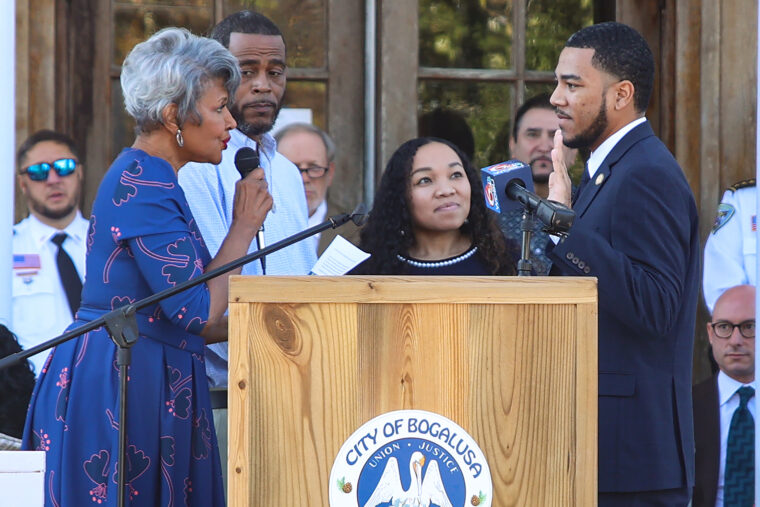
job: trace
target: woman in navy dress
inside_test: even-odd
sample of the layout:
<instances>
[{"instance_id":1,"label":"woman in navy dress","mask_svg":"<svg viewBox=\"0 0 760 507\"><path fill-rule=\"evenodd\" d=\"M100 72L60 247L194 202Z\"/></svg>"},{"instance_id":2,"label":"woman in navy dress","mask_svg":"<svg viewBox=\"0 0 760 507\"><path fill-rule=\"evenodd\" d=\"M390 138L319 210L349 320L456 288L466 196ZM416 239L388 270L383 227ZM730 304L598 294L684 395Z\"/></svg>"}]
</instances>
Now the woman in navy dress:
<instances>
[{"instance_id":1,"label":"woman in navy dress","mask_svg":"<svg viewBox=\"0 0 760 507\"><path fill-rule=\"evenodd\" d=\"M87 275L82 294L82 305L70 330L109 312L194 277L245 254L272 202L260 169L239 182L235 197L235 220L217 256L211 260L177 180L177 171L188 161L219 163L235 123L227 107L241 79L236 59L216 41L192 35L185 30L173 28L161 31L134 48L124 62L121 81L127 111L136 119L137 138L131 148L124 149L105 175L94 202L87 242ZM205 506L224 505L223 485L204 365L204 343L226 339L227 281L232 272L137 312L140 337L132 349L132 362L129 369L126 468L127 505L162 506L184 505ZM24 448L46 451L45 497L47 506L117 505L117 485L119 414L119 373L116 363L116 347L102 327L56 347L44 367L32 397L24 434Z\"/></svg>"},{"instance_id":2,"label":"woman in navy dress","mask_svg":"<svg viewBox=\"0 0 760 507\"><path fill-rule=\"evenodd\" d=\"M486 207L479 175L459 148L446 140L425 137L413 139L401 145L391 157L382 177L367 224L362 229L360 247L372 255L353 270L352 274L470 275L514 275L517 255L516 244L507 242Z\"/></svg>"}]
</instances>

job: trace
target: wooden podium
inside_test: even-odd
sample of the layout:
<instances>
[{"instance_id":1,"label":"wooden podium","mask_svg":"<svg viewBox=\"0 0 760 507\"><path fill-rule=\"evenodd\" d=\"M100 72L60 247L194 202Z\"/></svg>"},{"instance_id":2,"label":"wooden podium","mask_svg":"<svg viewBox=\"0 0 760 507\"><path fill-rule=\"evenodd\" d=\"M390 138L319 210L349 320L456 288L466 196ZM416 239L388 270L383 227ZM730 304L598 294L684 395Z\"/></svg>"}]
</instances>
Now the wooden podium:
<instances>
[{"instance_id":1,"label":"wooden podium","mask_svg":"<svg viewBox=\"0 0 760 507\"><path fill-rule=\"evenodd\" d=\"M597 299L595 278L429 277L236 277L230 279L230 321L228 505L327 506L330 469L342 444L359 426L379 414L400 409L422 409L443 415L466 429L485 453L492 473L494 506L595 506L597 478Z\"/></svg>"}]
</instances>

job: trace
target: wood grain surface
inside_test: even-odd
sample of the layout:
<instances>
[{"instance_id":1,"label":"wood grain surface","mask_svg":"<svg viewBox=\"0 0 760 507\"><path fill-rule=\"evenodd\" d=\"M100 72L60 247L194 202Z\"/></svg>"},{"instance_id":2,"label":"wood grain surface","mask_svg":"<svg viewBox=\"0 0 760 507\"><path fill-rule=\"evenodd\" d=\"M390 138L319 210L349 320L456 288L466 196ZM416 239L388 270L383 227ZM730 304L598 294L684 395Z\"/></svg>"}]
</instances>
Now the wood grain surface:
<instances>
[{"instance_id":1,"label":"wood grain surface","mask_svg":"<svg viewBox=\"0 0 760 507\"><path fill-rule=\"evenodd\" d=\"M584 506L596 504L597 358L597 329L596 280L590 279L445 278L415 277L342 278L292 277L237 277L230 281L230 333L229 502L231 506L268 505L327 506L329 471L343 442L364 422L385 412L400 409L424 409L448 417L468 431L487 455L494 486L494 506Z\"/></svg>"}]
</instances>

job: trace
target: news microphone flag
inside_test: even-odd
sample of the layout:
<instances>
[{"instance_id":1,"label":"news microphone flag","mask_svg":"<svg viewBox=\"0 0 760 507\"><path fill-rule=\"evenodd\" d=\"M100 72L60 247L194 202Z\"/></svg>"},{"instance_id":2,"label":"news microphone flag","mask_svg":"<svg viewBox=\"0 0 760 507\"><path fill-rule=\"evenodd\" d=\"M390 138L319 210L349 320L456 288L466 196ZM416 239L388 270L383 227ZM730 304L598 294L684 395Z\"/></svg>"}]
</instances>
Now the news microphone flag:
<instances>
[{"instance_id":1,"label":"news microphone flag","mask_svg":"<svg viewBox=\"0 0 760 507\"><path fill-rule=\"evenodd\" d=\"M532 192L534 188L532 177L532 172L530 166L522 162L514 160L504 162L492 165L481 169L482 181L486 204L488 208L497 213L503 213L515 209L522 209L523 205L519 202L508 198L506 192L506 186L510 181L515 180L526 189Z\"/></svg>"}]
</instances>

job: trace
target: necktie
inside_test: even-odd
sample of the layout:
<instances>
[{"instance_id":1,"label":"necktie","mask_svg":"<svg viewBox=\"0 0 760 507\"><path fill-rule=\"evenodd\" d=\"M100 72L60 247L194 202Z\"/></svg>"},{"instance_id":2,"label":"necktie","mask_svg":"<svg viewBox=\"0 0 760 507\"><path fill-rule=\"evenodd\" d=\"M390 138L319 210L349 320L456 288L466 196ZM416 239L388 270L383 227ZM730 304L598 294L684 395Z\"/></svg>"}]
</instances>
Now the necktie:
<instances>
[{"instance_id":1,"label":"necktie","mask_svg":"<svg viewBox=\"0 0 760 507\"><path fill-rule=\"evenodd\" d=\"M727 445L726 461L724 479L724 507L739 507L752 506L754 501L754 420L747 406L748 401L755 395L752 387L744 386L737 391L740 398L740 403L733 415L730 424Z\"/></svg>"},{"instance_id":2,"label":"necktie","mask_svg":"<svg viewBox=\"0 0 760 507\"><path fill-rule=\"evenodd\" d=\"M582 176L580 183L571 199L572 204L576 203L579 197L579 196L583 189L590 180L590 177L587 164L584 162L584 168Z\"/></svg>"},{"instance_id":3,"label":"necktie","mask_svg":"<svg viewBox=\"0 0 760 507\"><path fill-rule=\"evenodd\" d=\"M81 299L82 284L74 264L71 258L62 246L68 235L62 232L55 235L51 240L58 248L56 260L60 279L65 290L71 312L73 317L80 305Z\"/></svg>"}]
</instances>

